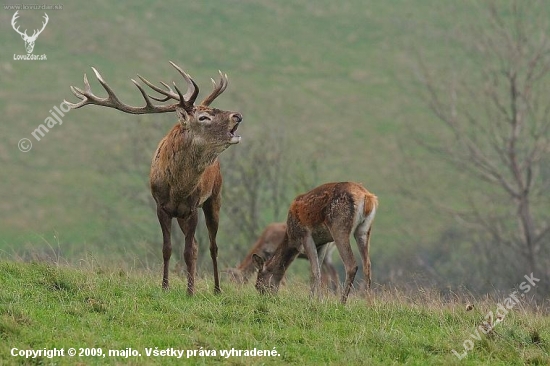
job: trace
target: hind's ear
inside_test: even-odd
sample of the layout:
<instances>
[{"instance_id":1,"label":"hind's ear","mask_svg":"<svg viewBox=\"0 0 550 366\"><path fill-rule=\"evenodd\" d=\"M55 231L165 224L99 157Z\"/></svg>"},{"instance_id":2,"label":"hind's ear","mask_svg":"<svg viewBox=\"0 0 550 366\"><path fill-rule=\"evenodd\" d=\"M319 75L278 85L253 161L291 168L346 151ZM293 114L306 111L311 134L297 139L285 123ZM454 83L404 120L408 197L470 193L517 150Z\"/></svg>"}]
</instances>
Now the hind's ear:
<instances>
[{"instance_id":1,"label":"hind's ear","mask_svg":"<svg viewBox=\"0 0 550 366\"><path fill-rule=\"evenodd\" d=\"M252 257L254 264L257 270L260 271L262 270L265 263L265 259L255 253L254 253Z\"/></svg>"}]
</instances>

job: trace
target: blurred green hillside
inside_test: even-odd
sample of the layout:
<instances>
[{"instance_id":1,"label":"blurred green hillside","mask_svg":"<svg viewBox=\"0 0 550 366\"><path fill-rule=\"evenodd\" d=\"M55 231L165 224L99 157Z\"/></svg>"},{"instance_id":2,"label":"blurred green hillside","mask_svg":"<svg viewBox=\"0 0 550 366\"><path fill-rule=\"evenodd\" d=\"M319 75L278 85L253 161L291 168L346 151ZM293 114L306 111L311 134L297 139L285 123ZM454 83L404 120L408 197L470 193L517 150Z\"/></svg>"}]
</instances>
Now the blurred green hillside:
<instances>
[{"instance_id":1,"label":"blurred green hillside","mask_svg":"<svg viewBox=\"0 0 550 366\"><path fill-rule=\"evenodd\" d=\"M353 0L344 2L302 0L289 2L257 1L134 1L130 3L102 1L63 4L63 10L48 11L49 23L36 42L34 54L47 54L47 61L13 61L13 54L25 54L22 40L9 25L15 10L0 10L0 116L0 161L3 169L0 190L0 249L5 254L26 257L62 256L73 263L87 255L112 261L133 260L137 266L158 266L161 262L161 235L148 186L150 160L156 145L176 121L173 115L133 116L105 108L87 107L69 113L39 142L30 134L64 99L75 100L68 86L83 87L82 75L86 72L97 95L104 92L89 68L95 66L123 101L136 105L143 101L130 80L139 73L151 81L182 82L167 61L175 61L193 76L205 95L219 68L230 76L229 88L215 103L217 107L239 111L245 116L240 132L243 142L220 156L224 171L230 170L236 159L243 165L254 163L236 151L258 141L267 141L265 146L275 146L279 140L286 145L287 156L300 158L299 170L313 160L318 170L307 181L312 186L331 181L357 180L379 196L380 206L371 243L375 283L395 278L415 260L417 252L434 245L445 232L461 232L458 223L434 210L427 200L406 198L402 193L410 175L417 174L408 159L430 166L430 174L420 177L425 196L448 207L460 207L467 189L475 184L463 180L436 159L426 155L411 138L411 126L436 140L442 132L424 103L417 73L418 54L430 64L445 68L465 55L449 41L448 33L472 16L472 3L423 0L398 2ZM220 257L224 266L236 264L252 243L240 240L222 206L222 224L219 235ZM43 11L20 11L18 22L23 28L39 27ZM447 262L460 260L461 240L440 249ZM22 154L16 146L21 138L32 139L32 151ZM289 199L300 192L290 181L286 188ZM263 214L262 222L286 219L285 211L278 218ZM198 251L208 257L204 241ZM203 261L202 270L209 270L209 261ZM296 164L291 157L282 163ZM224 207L236 204L224 201Z\"/></svg>"}]
</instances>

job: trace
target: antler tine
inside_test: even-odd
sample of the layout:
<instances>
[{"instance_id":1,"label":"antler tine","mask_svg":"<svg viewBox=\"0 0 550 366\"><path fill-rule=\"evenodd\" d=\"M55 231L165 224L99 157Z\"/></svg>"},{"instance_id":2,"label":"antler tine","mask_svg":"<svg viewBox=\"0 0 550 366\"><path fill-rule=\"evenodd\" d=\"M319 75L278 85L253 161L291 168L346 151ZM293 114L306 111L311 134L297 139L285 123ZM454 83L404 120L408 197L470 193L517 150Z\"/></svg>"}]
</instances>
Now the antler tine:
<instances>
[{"instance_id":1,"label":"antler tine","mask_svg":"<svg viewBox=\"0 0 550 366\"><path fill-rule=\"evenodd\" d=\"M162 82L160 83L168 90L164 90L156 86L138 74L138 77L148 86L152 89L160 94L164 95L166 98L161 99L149 95L152 99L163 102L168 100L171 99L175 100L179 102L179 98L178 96L166 83Z\"/></svg>"},{"instance_id":2,"label":"antler tine","mask_svg":"<svg viewBox=\"0 0 550 366\"><path fill-rule=\"evenodd\" d=\"M81 90L80 88L72 86L70 86L70 88L74 95L78 97L80 99L82 99L82 101L78 103L71 103L65 100L64 101L70 108L75 109L79 108L87 104L91 104L91 101L86 98L86 95L91 95L91 88L85 72L84 74L84 80L85 90Z\"/></svg>"},{"instance_id":3,"label":"antler tine","mask_svg":"<svg viewBox=\"0 0 550 366\"><path fill-rule=\"evenodd\" d=\"M146 106L149 107L154 107L154 106L149 98L149 97L145 91L139 84L138 82L133 79L131 79L131 80L139 90L143 97L146 103Z\"/></svg>"},{"instance_id":4,"label":"antler tine","mask_svg":"<svg viewBox=\"0 0 550 366\"><path fill-rule=\"evenodd\" d=\"M188 84L188 88L181 103L186 105L188 107L193 106L199 92L199 88L192 78L177 65L174 62L170 61L169 62L180 74L184 78Z\"/></svg>"},{"instance_id":5,"label":"antler tine","mask_svg":"<svg viewBox=\"0 0 550 366\"><path fill-rule=\"evenodd\" d=\"M166 96L165 98L159 98L149 95L149 97L157 101L164 102L169 100L170 99L174 99L170 96ZM169 85L161 81L159 82L170 92L174 94L176 93L171 89ZM178 101L180 100L178 99L177 99Z\"/></svg>"},{"instance_id":6,"label":"antler tine","mask_svg":"<svg viewBox=\"0 0 550 366\"><path fill-rule=\"evenodd\" d=\"M182 95L181 91L180 91L175 82L173 82L174 87L176 90L179 96L181 101L185 102L184 95Z\"/></svg>"},{"instance_id":7,"label":"antler tine","mask_svg":"<svg viewBox=\"0 0 550 366\"><path fill-rule=\"evenodd\" d=\"M213 84L213 90L210 95L203 100L201 104L201 105L208 106L220 95L224 92L228 85L228 79L226 74L224 74L220 71L219 70L220 77L220 81L218 85L213 79L211 79Z\"/></svg>"},{"instance_id":8,"label":"antler tine","mask_svg":"<svg viewBox=\"0 0 550 366\"><path fill-rule=\"evenodd\" d=\"M84 93L81 89L71 86L70 87L72 93L80 99L82 99L81 101L77 103L73 103L69 102L65 99L64 102L69 108L73 109L77 109L87 104L90 104L90 101L85 98Z\"/></svg>"},{"instance_id":9,"label":"antler tine","mask_svg":"<svg viewBox=\"0 0 550 366\"><path fill-rule=\"evenodd\" d=\"M83 80L84 78L85 91L89 93L91 93L91 88L89 83L87 77L86 73L84 73L84 76Z\"/></svg>"},{"instance_id":10,"label":"antler tine","mask_svg":"<svg viewBox=\"0 0 550 366\"><path fill-rule=\"evenodd\" d=\"M107 92L108 94L108 99L115 103L121 104L114 92L103 79L99 72L93 67L91 67L95 75L99 82ZM92 95L91 93L88 94Z\"/></svg>"},{"instance_id":11,"label":"antler tine","mask_svg":"<svg viewBox=\"0 0 550 366\"><path fill-rule=\"evenodd\" d=\"M171 99L171 97L159 98L155 98L157 97L149 96L153 99L157 101L164 102L170 99ZM174 93L172 89L171 89L169 85L161 81L159 82L168 90L172 93Z\"/></svg>"}]
</instances>

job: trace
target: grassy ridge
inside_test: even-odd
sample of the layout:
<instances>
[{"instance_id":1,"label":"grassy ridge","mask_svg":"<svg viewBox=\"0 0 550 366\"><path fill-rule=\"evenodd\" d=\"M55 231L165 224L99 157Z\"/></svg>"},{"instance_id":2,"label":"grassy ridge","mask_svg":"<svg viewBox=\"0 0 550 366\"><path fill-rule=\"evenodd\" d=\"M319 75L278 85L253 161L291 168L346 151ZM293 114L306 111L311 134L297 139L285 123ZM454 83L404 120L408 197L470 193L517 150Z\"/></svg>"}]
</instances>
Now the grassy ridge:
<instances>
[{"instance_id":1,"label":"grassy ridge","mask_svg":"<svg viewBox=\"0 0 550 366\"><path fill-rule=\"evenodd\" d=\"M196 364L219 363L240 365L257 364L355 364L370 365L411 364L415 365L438 364L545 364L549 363L550 318L518 307L495 330L495 335L477 342L466 358L460 361L451 353L452 348L462 352L462 344L483 317L478 311L466 312L462 302L445 302L428 292L421 292L415 297L378 289L370 300L353 295L346 306L340 305L332 295L320 301L307 298L307 286L291 280L276 298L260 297L250 285L240 288L224 282L222 295L212 295L211 279L200 280L196 297L191 298L186 295L184 282L176 277L169 292L160 289L157 273L116 270L88 262L79 269L54 265L1 261L0 269L0 364L15 364L24 360L10 356L11 348L28 349L83 347L109 349L134 349L141 353L142 357L118 358L84 357L77 360L86 364L136 364L144 362L158 364L176 364L182 361L172 357L146 357L145 348L213 350L232 349L276 349L280 356L270 357L193 357L186 361ZM65 356L52 359L43 358L25 361L30 364L54 362L61 365L74 363L76 359ZM487 300L475 304L479 311L495 310L497 300Z\"/></svg>"}]
</instances>

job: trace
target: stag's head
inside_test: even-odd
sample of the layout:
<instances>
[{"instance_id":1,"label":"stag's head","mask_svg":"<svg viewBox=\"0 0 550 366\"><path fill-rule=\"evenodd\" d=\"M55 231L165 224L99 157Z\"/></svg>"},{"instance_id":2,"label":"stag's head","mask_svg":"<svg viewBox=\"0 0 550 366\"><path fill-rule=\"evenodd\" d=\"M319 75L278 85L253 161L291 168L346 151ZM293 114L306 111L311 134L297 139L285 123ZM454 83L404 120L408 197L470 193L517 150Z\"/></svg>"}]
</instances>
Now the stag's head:
<instances>
[{"instance_id":1,"label":"stag's head","mask_svg":"<svg viewBox=\"0 0 550 366\"><path fill-rule=\"evenodd\" d=\"M212 79L213 86L213 90L211 94L198 105L193 105L199 89L189 75L183 77L188 81L189 88L185 96L179 95L180 100L186 100L175 109L180 123L189 133L193 139L193 145L199 147L206 144L210 149L214 148L217 152L221 152L231 145L239 143L242 138L235 133L242 120L242 115L237 112L222 110L210 107L211 102L225 90L228 84L227 76L220 72L221 82L217 83Z\"/></svg>"},{"instance_id":2,"label":"stag's head","mask_svg":"<svg viewBox=\"0 0 550 366\"><path fill-rule=\"evenodd\" d=\"M92 68L99 82L107 92L108 96L104 98L98 97L92 93L86 74L84 76L85 90L75 87L71 87L72 92L82 101L73 104L65 101L71 108L75 109L90 104L98 105L117 109L127 113L136 114L142 114L172 112L176 112L180 123L185 131L187 131L193 142L193 146L200 150L202 146L208 146L209 151L219 153L231 145L239 143L242 138L235 133L243 118L239 112L225 111L210 107L211 103L228 87L227 75L220 73L221 80L217 83L212 79L213 91L199 104L195 106L195 101L199 93L199 89L193 79L178 66L174 62L169 62L177 70L187 83L188 87L184 95L173 82L174 89L166 83L161 82L163 88L158 87L139 75L139 80L164 97L156 97L148 95L139 83L132 79L132 81L140 91L146 103L144 107L134 107L121 102L96 69ZM153 104L152 99L159 102L176 101L172 104Z\"/></svg>"},{"instance_id":3,"label":"stag's head","mask_svg":"<svg viewBox=\"0 0 550 366\"><path fill-rule=\"evenodd\" d=\"M20 34L25 43L25 47L28 54L32 53L35 45L35 42L37 38L45 28L47 24L49 19L47 15L48 14L44 14L44 20L41 30L35 29L32 35L30 36L27 35L27 29L23 32L19 31L19 26L16 26L16 20L19 18L18 11L16 11L12 18L11 24L14 30L19 34Z\"/></svg>"},{"instance_id":4,"label":"stag's head","mask_svg":"<svg viewBox=\"0 0 550 366\"><path fill-rule=\"evenodd\" d=\"M255 286L258 291L262 294L276 294L278 290L280 284L284 275L284 271L267 269L268 267L264 258L256 254L253 254L253 260L256 267L258 271L257 280ZM269 260L274 260L273 257Z\"/></svg>"}]
</instances>

